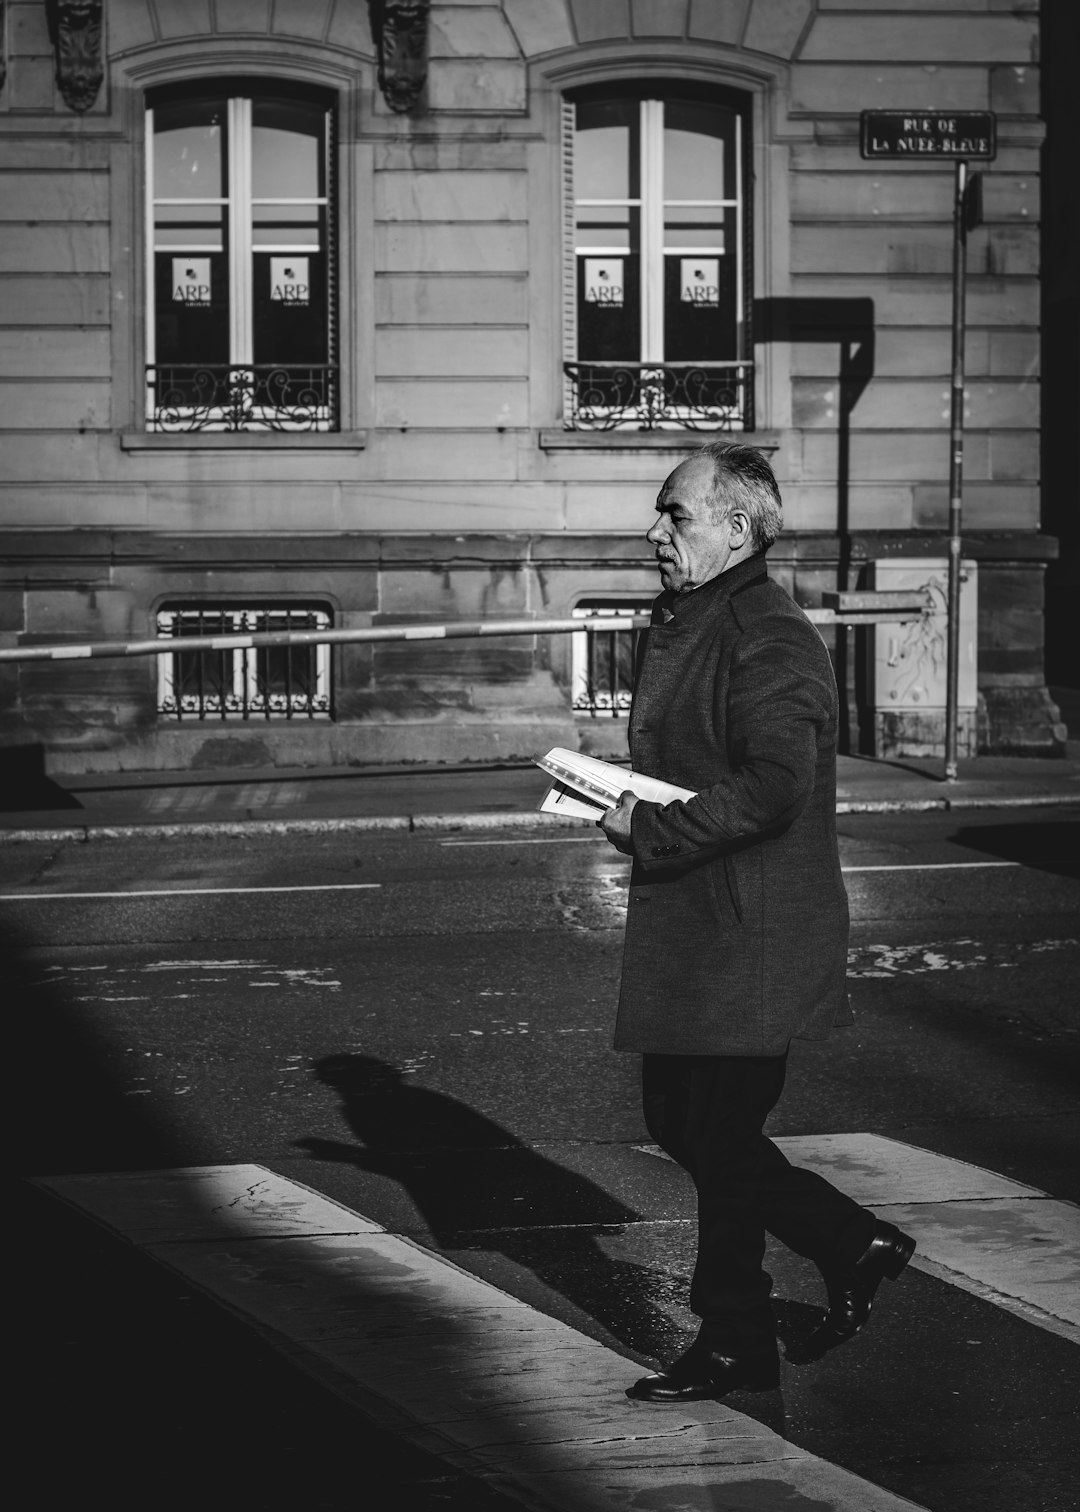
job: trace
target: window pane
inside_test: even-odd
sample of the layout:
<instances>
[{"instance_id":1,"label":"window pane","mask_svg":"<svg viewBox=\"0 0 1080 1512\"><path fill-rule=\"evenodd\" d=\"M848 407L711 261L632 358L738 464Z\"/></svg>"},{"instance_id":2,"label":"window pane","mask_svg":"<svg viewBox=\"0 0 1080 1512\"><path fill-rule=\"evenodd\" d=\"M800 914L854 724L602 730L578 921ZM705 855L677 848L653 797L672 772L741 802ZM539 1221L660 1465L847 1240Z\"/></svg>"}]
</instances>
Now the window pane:
<instances>
[{"instance_id":1,"label":"window pane","mask_svg":"<svg viewBox=\"0 0 1080 1512\"><path fill-rule=\"evenodd\" d=\"M223 363L229 361L228 280L227 260L224 254L196 254L189 257L160 252L155 257L156 325L156 354L158 364Z\"/></svg>"},{"instance_id":2,"label":"window pane","mask_svg":"<svg viewBox=\"0 0 1080 1512\"><path fill-rule=\"evenodd\" d=\"M291 199L320 197L325 194L323 147L326 113L317 106L305 102L273 99L253 101L253 197L257 199L270 197Z\"/></svg>"},{"instance_id":3,"label":"window pane","mask_svg":"<svg viewBox=\"0 0 1080 1512\"><path fill-rule=\"evenodd\" d=\"M158 205L155 210L155 245L157 250L172 249L210 250L221 251L224 246L224 207L208 205Z\"/></svg>"},{"instance_id":4,"label":"window pane","mask_svg":"<svg viewBox=\"0 0 1080 1512\"><path fill-rule=\"evenodd\" d=\"M638 196L637 138L638 134L639 105L636 100L612 100L577 105L574 160L574 193L576 199L626 199Z\"/></svg>"},{"instance_id":5,"label":"window pane","mask_svg":"<svg viewBox=\"0 0 1080 1512\"><path fill-rule=\"evenodd\" d=\"M256 222L253 231L253 246L257 249L262 248L319 249L319 229L317 224L306 225L293 223L284 224L273 222Z\"/></svg>"},{"instance_id":6,"label":"window pane","mask_svg":"<svg viewBox=\"0 0 1080 1512\"><path fill-rule=\"evenodd\" d=\"M725 166L732 166L727 144L733 143L734 121L730 111L695 102L670 101L664 106L664 200L719 199L734 197L734 180L725 174Z\"/></svg>"},{"instance_id":7,"label":"window pane","mask_svg":"<svg viewBox=\"0 0 1080 1512\"><path fill-rule=\"evenodd\" d=\"M667 206L665 210L664 235L665 248L708 248L722 251L725 246L725 222L727 218L723 211L714 213L695 207Z\"/></svg>"},{"instance_id":8,"label":"window pane","mask_svg":"<svg viewBox=\"0 0 1080 1512\"><path fill-rule=\"evenodd\" d=\"M223 100L168 103L156 108L154 122L154 199L191 198L220 198L224 195L223 152L225 106Z\"/></svg>"},{"instance_id":9,"label":"window pane","mask_svg":"<svg viewBox=\"0 0 1080 1512\"><path fill-rule=\"evenodd\" d=\"M254 260L254 359L257 364L324 364L329 360L326 258L313 244L312 251L300 254L255 252Z\"/></svg>"},{"instance_id":10,"label":"window pane","mask_svg":"<svg viewBox=\"0 0 1080 1512\"><path fill-rule=\"evenodd\" d=\"M578 356L581 361L638 362L641 352L640 315L640 257L636 254L621 256L578 256Z\"/></svg>"},{"instance_id":11,"label":"window pane","mask_svg":"<svg viewBox=\"0 0 1080 1512\"><path fill-rule=\"evenodd\" d=\"M726 255L694 257L667 255L664 260L665 360L671 362L723 361L737 359L735 259Z\"/></svg>"},{"instance_id":12,"label":"window pane","mask_svg":"<svg viewBox=\"0 0 1080 1512\"><path fill-rule=\"evenodd\" d=\"M591 206L579 211L576 231L577 247L582 248L597 247L616 248L637 250L636 239L640 217L636 209L628 210L620 206L600 207Z\"/></svg>"}]
</instances>

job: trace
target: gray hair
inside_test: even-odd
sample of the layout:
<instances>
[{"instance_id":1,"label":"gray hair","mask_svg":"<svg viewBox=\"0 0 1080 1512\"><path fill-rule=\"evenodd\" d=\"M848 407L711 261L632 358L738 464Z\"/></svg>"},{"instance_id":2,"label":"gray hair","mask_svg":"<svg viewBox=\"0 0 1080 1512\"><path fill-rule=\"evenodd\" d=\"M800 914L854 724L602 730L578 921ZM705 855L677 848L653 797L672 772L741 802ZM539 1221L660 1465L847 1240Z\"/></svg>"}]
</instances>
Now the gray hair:
<instances>
[{"instance_id":1,"label":"gray hair","mask_svg":"<svg viewBox=\"0 0 1080 1512\"><path fill-rule=\"evenodd\" d=\"M759 450L745 445L716 441L701 446L692 456L710 460L713 466L711 504L720 519L736 507L744 510L750 519L752 543L756 551L768 550L784 528L781 496L771 465Z\"/></svg>"}]
</instances>

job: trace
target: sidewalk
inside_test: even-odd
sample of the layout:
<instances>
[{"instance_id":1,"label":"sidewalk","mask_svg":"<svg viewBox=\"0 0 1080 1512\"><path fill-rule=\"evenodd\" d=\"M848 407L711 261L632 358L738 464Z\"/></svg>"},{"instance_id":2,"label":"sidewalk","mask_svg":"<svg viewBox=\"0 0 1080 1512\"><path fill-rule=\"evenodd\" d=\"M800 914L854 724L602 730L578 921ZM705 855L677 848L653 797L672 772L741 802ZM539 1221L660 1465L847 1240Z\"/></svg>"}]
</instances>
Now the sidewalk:
<instances>
[{"instance_id":1,"label":"sidewalk","mask_svg":"<svg viewBox=\"0 0 1080 1512\"><path fill-rule=\"evenodd\" d=\"M0 844L45 838L77 840L373 830L484 829L506 825L542 827L584 823L536 813L547 782L543 773L530 763L483 766L205 770L174 773L123 773L53 779L39 775L19 784L6 784L0 814ZM940 760L886 760L847 756L838 759L838 813L893 813L1071 805L1080 803L1080 742L1070 742L1065 759L982 757L960 762L958 780L945 783Z\"/></svg>"}]
</instances>

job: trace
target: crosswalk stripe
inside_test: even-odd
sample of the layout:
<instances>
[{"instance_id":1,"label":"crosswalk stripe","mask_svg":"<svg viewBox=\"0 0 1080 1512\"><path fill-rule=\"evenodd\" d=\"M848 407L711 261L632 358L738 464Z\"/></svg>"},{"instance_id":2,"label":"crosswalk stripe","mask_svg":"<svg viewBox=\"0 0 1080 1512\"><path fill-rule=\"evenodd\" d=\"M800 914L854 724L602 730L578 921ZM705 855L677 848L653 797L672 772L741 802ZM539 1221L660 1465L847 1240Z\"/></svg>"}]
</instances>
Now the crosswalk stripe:
<instances>
[{"instance_id":1,"label":"crosswalk stripe","mask_svg":"<svg viewBox=\"0 0 1080 1512\"><path fill-rule=\"evenodd\" d=\"M346 884L274 885L243 887L168 888L164 889L61 892L42 891L22 894L0 894L0 902L95 900L117 901L121 899L264 894L269 893L282 894L286 893L379 890L383 884L374 882Z\"/></svg>"},{"instance_id":2,"label":"crosswalk stripe","mask_svg":"<svg viewBox=\"0 0 1080 1512\"><path fill-rule=\"evenodd\" d=\"M37 1184L97 1218L246 1319L299 1363L392 1432L536 1508L560 1512L621 1512L633 1502L666 1512L693 1505L733 1503L822 1505L841 1512L926 1512L914 1504L790 1443L760 1423L716 1401L677 1409L627 1401L621 1388L635 1370L624 1357L408 1240L259 1165L237 1165L135 1173L39 1178Z\"/></svg>"},{"instance_id":3,"label":"crosswalk stripe","mask_svg":"<svg viewBox=\"0 0 1080 1512\"><path fill-rule=\"evenodd\" d=\"M918 1245L912 1265L1067 1339L1080 1344L1080 1294L1075 1283L1080 1251L1080 1208L994 1172L902 1142L867 1133L779 1136L774 1141L792 1163L816 1171L861 1204L910 1233ZM652 1145L637 1147L667 1160L663 1152Z\"/></svg>"}]
</instances>

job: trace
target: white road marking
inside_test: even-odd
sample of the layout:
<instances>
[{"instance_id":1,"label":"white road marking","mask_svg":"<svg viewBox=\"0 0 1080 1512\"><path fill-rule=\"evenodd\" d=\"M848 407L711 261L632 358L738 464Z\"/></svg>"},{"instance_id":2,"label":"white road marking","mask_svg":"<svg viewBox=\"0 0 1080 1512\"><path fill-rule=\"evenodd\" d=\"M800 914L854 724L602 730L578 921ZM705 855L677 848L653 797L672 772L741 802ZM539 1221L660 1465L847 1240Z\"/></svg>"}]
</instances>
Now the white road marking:
<instances>
[{"instance_id":1,"label":"white road marking","mask_svg":"<svg viewBox=\"0 0 1080 1512\"><path fill-rule=\"evenodd\" d=\"M943 870L979 869L1020 866L1025 863L1008 860L957 862L941 863L903 863L856 865L841 865L842 873Z\"/></svg>"},{"instance_id":2,"label":"white road marking","mask_svg":"<svg viewBox=\"0 0 1080 1512\"><path fill-rule=\"evenodd\" d=\"M445 847L538 845L572 843L593 843L602 842L607 843L606 836L599 834L593 835L556 835L540 837L523 837L511 839L473 839L463 840L459 839L443 840L437 843Z\"/></svg>"},{"instance_id":3,"label":"white road marking","mask_svg":"<svg viewBox=\"0 0 1080 1512\"><path fill-rule=\"evenodd\" d=\"M842 865L840 870L846 874L855 873L906 871L981 869L1022 866L1023 862L1008 860L989 860L939 863L898 863L855 865ZM488 839L460 839L442 840L438 842L443 847L454 847L541 845L577 843L593 843L606 840L605 836L599 835L555 835L536 838Z\"/></svg>"},{"instance_id":4,"label":"white road marking","mask_svg":"<svg viewBox=\"0 0 1080 1512\"><path fill-rule=\"evenodd\" d=\"M125 898L169 897L341 891L381 889L382 883L367 883L241 887L159 889L131 891L43 892L20 894L0 894L0 902L89 899L94 900L113 900Z\"/></svg>"}]
</instances>

